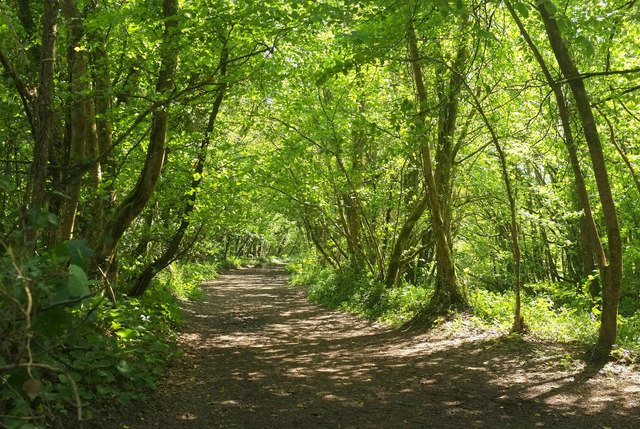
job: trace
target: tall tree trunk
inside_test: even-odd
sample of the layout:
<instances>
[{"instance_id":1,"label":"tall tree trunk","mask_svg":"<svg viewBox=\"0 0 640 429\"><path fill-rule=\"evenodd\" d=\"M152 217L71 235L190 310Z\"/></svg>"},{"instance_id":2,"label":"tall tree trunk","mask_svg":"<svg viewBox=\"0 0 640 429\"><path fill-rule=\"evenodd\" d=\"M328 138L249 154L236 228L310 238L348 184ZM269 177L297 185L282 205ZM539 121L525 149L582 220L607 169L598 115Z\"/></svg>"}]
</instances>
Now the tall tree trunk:
<instances>
[{"instance_id":1,"label":"tall tree trunk","mask_svg":"<svg viewBox=\"0 0 640 429\"><path fill-rule=\"evenodd\" d=\"M36 131L33 155L33 161L31 165L28 183L28 209L33 210L42 210L45 200L45 191L48 174L49 148L53 145L52 140L54 135L53 126L55 112L53 99L54 87L54 75L57 37L57 25L59 5L57 0L44 0L44 6L42 38L40 50L39 76L36 112ZM32 227L27 233L27 241L34 250L38 231Z\"/></svg>"},{"instance_id":2,"label":"tall tree trunk","mask_svg":"<svg viewBox=\"0 0 640 429\"><path fill-rule=\"evenodd\" d=\"M153 113L150 137L145 163L135 187L115 209L114 214L108 219L102 235L93 246L98 252L100 260L96 263L108 265L107 273L117 269L113 260L119 241L126 230L144 208L154 192L157 183L162 169L166 151L166 142L168 115L168 106L164 105L160 107ZM178 0L164 0L163 7L163 18L165 25L163 38L160 49L161 62L156 89L159 97L166 97L174 87L174 77L177 66L179 33L177 16Z\"/></svg>"},{"instance_id":3,"label":"tall tree trunk","mask_svg":"<svg viewBox=\"0 0 640 429\"><path fill-rule=\"evenodd\" d=\"M430 148L427 139L422 135L423 140L421 147L421 154L424 176L428 195L432 221L436 244L436 258L438 266L438 273L436 285L436 292L434 297L433 305L440 308L449 307L467 307L467 300L464 291L458 282L454 264L452 248L443 218L443 212L438 194L432 161ZM407 40L409 47L409 58L412 67L420 108L419 117L421 128L421 134L427 129L425 121L427 98L422 72L419 62L420 58L413 24L409 23L407 30Z\"/></svg>"},{"instance_id":4,"label":"tall tree trunk","mask_svg":"<svg viewBox=\"0 0 640 429\"><path fill-rule=\"evenodd\" d=\"M575 185L579 203L583 211L583 236L590 240L591 250L584 251L595 251L599 267L606 265L606 257L597 228L583 174L581 168L576 144L574 140L568 104L561 87L553 77L545 61L524 27L510 2L506 0L505 4L517 25L520 31L531 50L555 96L558 112L560 116L564 137L564 141L569 157L570 164L574 174ZM585 273L591 274L594 262L589 262L584 254ZM597 286L597 282L591 282L590 287L592 291L592 296L596 296L593 290Z\"/></svg>"},{"instance_id":5,"label":"tall tree trunk","mask_svg":"<svg viewBox=\"0 0 640 429\"><path fill-rule=\"evenodd\" d=\"M97 244L105 227L106 215L117 204L115 192L111 189L104 189L100 186L114 178L116 169L112 151L112 129L110 117L112 106L110 60L106 47L106 41L101 27L88 31L86 35L93 47L91 54L92 75L95 94L89 108L95 112L89 114L91 124L87 147L89 156L93 163L90 173L91 182L96 193L91 209L92 223L93 227L89 232L89 242ZM101 7L97 3L95 7Z\"/></svg>"},{"instance_id":6,"label":"tall tree trunk","mask_svg":"<svg viewBox=\"0 0 640 429\"><path fill-rule=\"evenodd\" d=\"M459 92L464 82L463 74L459 71L465 67L468 55L464 37L459 43L446 91L441 92L439 103L442 107L439 116L437 147L435 157L436 163L434 175L437 197L438 197L443 230L442 234L446 237L449 247L448 253L452 260L450 266L448 261L449 257L436 257L436 284L450 288L454 286L455 294L461 293L460 284L451 285L451 280L444 277L449 276L453 268L452 211L452 203L454 172L454 162L457 152L457 148L453 141L459 112ZM464 29L468 21L466 13L459 27ZM436 286L436 296L438 291Z\"/></svg>"},{"instance_id":7,"label":"tall tree trunk","mask_svg":"<svg viewBox=\"0 0 640 429\"><path fill-rule=\"evenodd\" d=\"M603 305L599 335L594 354L594 359L602 359L608 356L617 336L617 315L622 276L622 245L615 204L612 193L599 135L586 89L577 69L566 47L555 19L546 8L546 2L538 2L537 7L545 27L548 39L562 73L568 80L568 84L574 98L589 151L606 227L608 243L608 262L604 257L604 251L601 255L599 263L603 289Z\"/></svg>"},{"instance_id":8,"label":"tall tree trunk","mask_svg":"<svg viewBox=\"0 0 640 429\"><path fill-rule=\"evenodd\" d=\"M75 0L62 0L61 9L68 23L68 30L70 42L68 48L69 79L71 96L70 117L70 134L68 152L68 162L61 174L64 179L62 183L63 187L62 191L64 195L59 212L59 224L57 236L57 242L62 242L71 238L73 232L77 209L81 191L82 179L83 164L85 160L85 151L88 129L88 117L86 96L85 92L88 88L86 72L87 68L84 51L81 45L84 35L83 22Z\"/></svg>"},{"instance_id":9,"label":"tall tree trunk","mask_svg":"<svg viewBox=\"0 0 640 429\"><path fill-rule=\"evenodd\" d=\"M194 192L188 196L188 201L183 210L179 227L173 236L167 247L162 254L151 262L137 279L129 294L132 296L141 296L145 291L156 274L168 266L175 258L177 254L181 243L191 223L190 216L194 209L197 196L197 190L200 185L211 137L218 114L228 86L224 82L218 90L218 93L214 101L207 126L199 148L198 156L190 189ZM222 52L220 63L221 78L224 79L226 75L228 56L227 48L225 47Z\"/></svg>"},{"instance_id":10,"label":"tall tree trunk","mask_svg":"<svg viewBox=\"0 0 640 429\"><path fill-rule=\"evenodd\" d=\"M510 231L512 246L512 251L514 258L515 292L514 321L512 331L522 334L526 329L526 325L523 317L521 314L521 278L520 273L521 257L521 253L518 235L518 231L516 203L511 186L511 181L508 173L506 157L493 126L486 115L480 102L474 92L468 87L468 92L475 102L475 106L483 120L490 133L492 141L497 152L499 158L503 180L505 185L507 198L509 202L510 216Z\"/></svg>"},{"instance_id":11,"label":"tall tree trunk","mask_svg":"<svg viewBox=\"0 0 640 429\"><path fill-rule=\"evenodd\" d=\"M364 264L361 246L361 222L359 213L358 194L362 180L362 173L366 135L364 131L356 124L352 135L353 149L351 164L351 170L355 176L351 183L351 193L345 199L345 211L348 227L348 233L350 237L348 241L349 252L353 268L357 270L361 270ZM363 98L360 102L360 113L364 115L365 111L365 102ZM359 74L357 78L363 78Z\"/></svg>"}]
</instances>

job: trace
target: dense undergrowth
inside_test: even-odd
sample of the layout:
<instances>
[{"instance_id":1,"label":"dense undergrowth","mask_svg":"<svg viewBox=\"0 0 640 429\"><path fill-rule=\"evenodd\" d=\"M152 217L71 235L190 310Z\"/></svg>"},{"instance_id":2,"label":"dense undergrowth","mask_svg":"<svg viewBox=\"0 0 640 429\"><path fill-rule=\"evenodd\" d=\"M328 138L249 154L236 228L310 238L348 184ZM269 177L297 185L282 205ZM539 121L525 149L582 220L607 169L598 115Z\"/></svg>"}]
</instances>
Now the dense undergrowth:
<instances>
[{"instance_id":1,"label":"dense undergrowth","mask_svg":"<svg viewBox=\"0 0 640 429\"><path fill-rule=\"evenodd\" d=\"M431 288L403 283L397 288L389 289L374 279L348 270L338 271L311 263L290 264L287 269L292 275L291 284L308 286L308 296L310 300L334 309L340 309L395 326L404 325L421 316L428 307L429 299L433 292ZM599 311L597 305L592 308L586 288L578 288L574 285L558 283L540 283L527 286L523 299L522 313L530 329L528 334L538 338L564 342L576 342L586 349L595 342L599 323ZM513 291L493 292L468 282L468 297L472 308L471 315L458 315L459 319L465 317L465 327L470 322L478 327L508 333L512 327L515 297ZM613 358L621 358L626 361L637 361L640 354L640 312L619 315L619 326L618 343L612 353Z\"/></svg>"},{"instance_id":2,"label":"dense undergrowth","mask_svg":"<svg viewBox=\"0 0 640 429\"><path fill-rule=\"evenodd\" d=\"M84 264L87 249L82 242L70 241L48 252L28 258L19 258L11 251L6 252L0 263L0 370L0 427L27 429L53 426L68 427L67 422L88 419L100 408L143 398L154 389L156 381L168 361L181 353L175 346L177 330L183 322L179 299L198 299L200 292L199 285L202 280L216 277L217 265L176 264L158 276L149 290L139 299L120 295L115 306L103 284L88 279Z\"/></svg>"},{"instance_id":3,"label":"dense undergrowth","mask_svg":"<svg viewBox=\"0 0 640 429\"><path fill-rule=\"evenodd\" d=\"M261 266L279 264L280 260L272 258L253 259L234 257L214 263L174 263L157 275L149 289L139 299L110 291L106 283L88 279L85 262L91 251L84 242L71 240L48 252L28 257L18 257L9 248L0 261L0 417L0 428L29 429L52 426L68 428L69 422L89 419L102 408L145 398L154 388L167 363L182 353L175 347L178 330L184 322L179 300L200 300L202 282L216 278L221 270L246 266ZM118 296L115 305L111 296Z\"/></svg>"}]
</instances>

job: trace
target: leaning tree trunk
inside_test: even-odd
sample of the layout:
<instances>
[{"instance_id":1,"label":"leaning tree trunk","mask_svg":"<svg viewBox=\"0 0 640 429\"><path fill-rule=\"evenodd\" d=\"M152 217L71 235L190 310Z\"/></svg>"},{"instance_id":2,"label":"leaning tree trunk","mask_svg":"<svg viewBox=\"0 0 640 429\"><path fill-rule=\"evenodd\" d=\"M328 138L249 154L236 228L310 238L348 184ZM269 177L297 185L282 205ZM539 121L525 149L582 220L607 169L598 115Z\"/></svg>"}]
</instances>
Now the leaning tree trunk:
<instances>
[{"instance_id":1,"label":"leaning tree trunk","mask_svg":"<svg viewBox=\"0 0 640 429\"><path fill-rule=\"evenodd\" d=\"M213 130L227 87L224 82L219 89L212 108L206 130L201 142L192 181L190 189L194 192L189 197L188 201L183 210L180 225L163 254L153 260L138 277L133 287L129 293L130 296L141 296L148 287L155 275L169 265L176 257L181 243L190 225L190 214L194 211L197 195L197 191L202 180L202 175ZM220 63L221 76L224 80L226 73L228 57L228 52L225 46L222 52Z\"/></svg>"},{"instance_id":2,"label":"leaning tree trunk","mask_svg":"<svg viewBox=\"0 0 640 429\"><path fill-rule=\"evenodd\" d=\"M106 264L108 273L118 269L114 259L119 241L126 230L147 204L154 191L162 169L166 151L166 142L168 115L168 106L164 105L153 113L149 144L145 163L136 185L123 201L115 208L115 212L107 221L102 235L92 247L97 250L100 260L96 261L99 265ZM161 63L156 89L159 97L166 97L175 86L173 80L177 66L178 54L178 41L179 33L177 16L178 0L164 0L164 12L163 19L165 23L164 35L160 49Z\"/></svg>"},{"instance_id":3,"label":"leaning tree trunk","mask_svg":"<svg viewBox=\"0 0 640 429\"><path fill-rule=\"evenodd\" d=\"M525 40L535 57L555 97L564 137L564 141L569 157L570 164L574 174L575 185L578 201L583 211L582 225L581 225L583 240L589 240L589 245L583 247L584 255L584 272L590 274L593 269L593 256L591 252L595 252L600 269L607 264L604 250L592 211L588 193L581 168L576 144L573 137L573 131L571 127L571 120L567 101L560 85L553 77L546 63L524 27L509 1L505 3ZM590 282L590 292L592 297L597 296L597 281Z\"/></svg>"},{"instance_id":4,"label":"leaning tree trunk","mask_svg":"<svg viewBox=\"0 0 640 429\"><path fill-rule=\"evenodd\" d=\"M605 222L608 242L608 263L601 263L600 269L603 289L602 293L603 305L599 335L594 354L594 358L599 360L607 357L617 337L617 316L622 277L622 244L616 208L611 189L599 134L592 110L589 97L578 70L569 53L562 38L557 22L547 9L544 2L538 2L537 6L544 24L550 44L562 73L568 79L568 83L574 98L589 151Z\"/></svg>"}]
</instances>

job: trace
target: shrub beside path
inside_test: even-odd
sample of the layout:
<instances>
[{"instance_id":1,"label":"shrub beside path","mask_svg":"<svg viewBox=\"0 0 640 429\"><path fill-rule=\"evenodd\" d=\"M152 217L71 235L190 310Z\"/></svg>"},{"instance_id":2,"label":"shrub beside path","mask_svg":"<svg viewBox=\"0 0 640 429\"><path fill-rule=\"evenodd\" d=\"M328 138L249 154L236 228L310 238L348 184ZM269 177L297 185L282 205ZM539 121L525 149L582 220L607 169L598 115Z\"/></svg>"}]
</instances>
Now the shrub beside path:
<instances>
[{"instance_id":1,"label":"shrub beside path","mask_svg":"<svg viewBox=\"0 0 640 429\"><path fill-rule=\"evenodd\" d=\"M566 345L530 340L525 341L460 326L454 330L447 324L429 331L399 331L341 312L329 310L309 303L302 288L288 286L282 268L251 268L230 271L204 285L204 301L184 303L187 322L179 341L186 354L171 365L157 392L147 401L122 406L85 424L88 428L189 428L520 428L640 428L640 373L635 367L612 364L593 369L568 358Z\"/></svg>"}]
</instances>

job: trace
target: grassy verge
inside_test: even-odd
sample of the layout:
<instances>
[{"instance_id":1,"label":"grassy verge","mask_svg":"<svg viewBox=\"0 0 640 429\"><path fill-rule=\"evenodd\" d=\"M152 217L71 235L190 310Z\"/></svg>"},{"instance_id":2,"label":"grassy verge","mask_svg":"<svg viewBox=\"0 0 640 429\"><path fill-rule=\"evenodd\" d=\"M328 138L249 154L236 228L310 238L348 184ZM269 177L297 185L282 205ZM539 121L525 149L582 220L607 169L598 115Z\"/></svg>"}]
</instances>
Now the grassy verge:
<instances>
[{"instance_id":1,"label":"grassy verge","mask_svg":"<svg viewBox=\"0 0 640 429\"><path fill-rule=\"evenodd\" d=\"M405 284L398 288L389 289L383 284L368 276L359 274L352 271L337 271L326 268L321 268L312 264L299 263L288 265L287 270L292 274L291 283L295 285L304 285L308 287L308 297L312 301L330 308L339 309L392 325L399 326L409 321L421 312L424 308L432 291L421 287Z\"/></svg>"},{"instance_id":2,"label":"grassy verge","mask_svg":"<svg viewBox=\"0 0 640 429\"><path fill-rule=\"evenodd\" d=\"M291 284L308 286L308 297L312 301L331 308L343 310L385 323L398 326L412 320L426 308L433 291L429 288L405 284L390 290L374 279L348 271L341 272L330 269L323 269L312 263L290 264L288 269L292 276ZM599 324L599 313L596 306L592 309L585 293L571 285L543 283L527 286L528 293L523 296L522 313L534 337L553 341L578 343L586 349L595 343ZM472 308L471 317L467 314L457 316L465 318L464 325L468 327L469 323L483 329L497 330L508 334L513 322L514 292L495 293L482 288L473 287L468 293ZM619 328L618 343L612 353L613 357L629 362L637 362L640 355L640 313L619 317ZM447 325L453 327L461 325L454 323Z\"/></svg>"}]
</instances>

